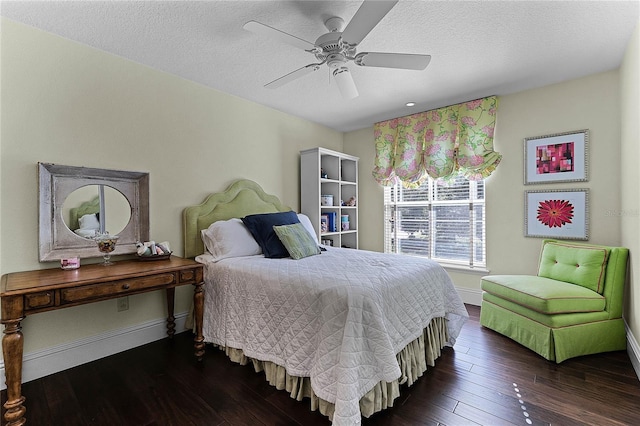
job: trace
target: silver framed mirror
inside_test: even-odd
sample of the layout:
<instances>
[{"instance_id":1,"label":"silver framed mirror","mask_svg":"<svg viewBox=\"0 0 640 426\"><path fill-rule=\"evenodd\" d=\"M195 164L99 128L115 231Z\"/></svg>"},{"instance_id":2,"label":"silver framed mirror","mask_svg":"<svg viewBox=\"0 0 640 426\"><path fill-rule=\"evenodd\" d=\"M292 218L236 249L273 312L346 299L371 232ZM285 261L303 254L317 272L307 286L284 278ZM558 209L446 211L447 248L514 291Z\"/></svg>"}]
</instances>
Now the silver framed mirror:
<instances>
[{"instance_id":1,"label":"silver framed mirror","mask_svg":"<svg viewBox=\"0 0 640 426\"><path fill-rule=\"evenodd\" d=\"M39 199L39 260L43 262L78 256L82 258L102 256L93 237L98 233L107 233L120 236L113 255L136 253L136 242L149 240L149 174L144 172L134 172L60 165L48 163L38 163Z\"/></svg>"}]
</instances>

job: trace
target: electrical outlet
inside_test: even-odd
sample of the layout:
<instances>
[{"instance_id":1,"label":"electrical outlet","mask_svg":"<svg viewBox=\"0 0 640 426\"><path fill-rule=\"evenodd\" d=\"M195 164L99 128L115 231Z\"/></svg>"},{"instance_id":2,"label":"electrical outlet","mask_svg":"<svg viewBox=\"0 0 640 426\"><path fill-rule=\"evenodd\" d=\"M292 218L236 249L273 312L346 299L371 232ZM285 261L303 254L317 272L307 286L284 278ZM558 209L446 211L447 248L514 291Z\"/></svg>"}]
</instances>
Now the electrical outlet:
<instances>
[{"instance_id":1,"label":"electrical outlet","mask_svg":"<svg viewBox=\"0 0 640 426\"><path fill-rule=\"evenodd\" d=\"M129 309L129 301L128 296L126 296L117 299L117 310L118 312L125 311Z\"/></svg>"}]
</instances>

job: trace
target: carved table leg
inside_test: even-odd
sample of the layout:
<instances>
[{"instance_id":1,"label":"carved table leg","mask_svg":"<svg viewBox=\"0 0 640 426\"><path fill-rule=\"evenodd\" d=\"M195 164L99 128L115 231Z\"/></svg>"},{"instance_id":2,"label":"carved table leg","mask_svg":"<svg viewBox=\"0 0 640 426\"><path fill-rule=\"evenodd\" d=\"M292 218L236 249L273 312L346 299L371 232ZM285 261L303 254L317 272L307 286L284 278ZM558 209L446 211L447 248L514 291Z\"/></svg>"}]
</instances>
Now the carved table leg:
<instances>
[{"instance_id":1,"label":"carved table leg","mask_svg":"<svg viewBox=\"0 0 640 426\"><path fill-rule=\"evenodd\" d=\"M20 426L26 423L24 416L26 412L24 405L25 399L21 394L22 367L23 357L23 337L20 324L20 319L2 321L5 325L4 334L2 341L3 353L5 365L5 373L7 389L7 400L4 406L6 410L4 417L7 426Z\"/></svg>"},{"instance_id":2,"label":"carved table leg","mask_svg":"<svg viewBox=\"0 0 640 426\"><path fill-rule=\"evenodd\" d=\"M167 321L167 333L170 339L174 337L175 331L174 303L175 299L175 287L171 287L166 289L168 314Z\"/></svg>"},{"instance_id":3,"label":"carved table leg","mask_svg":"<svg viewBox=\"0 0 640 426\"><path fill-rule=\"evenodd\" d=\"M194 317L195 331L196 335L194 341L195 355L198 361L201 361L204 355L205 349L203 331L203 312L204 296L203 281L198 283L194 284Z\"/></svg>"}]
</instances>

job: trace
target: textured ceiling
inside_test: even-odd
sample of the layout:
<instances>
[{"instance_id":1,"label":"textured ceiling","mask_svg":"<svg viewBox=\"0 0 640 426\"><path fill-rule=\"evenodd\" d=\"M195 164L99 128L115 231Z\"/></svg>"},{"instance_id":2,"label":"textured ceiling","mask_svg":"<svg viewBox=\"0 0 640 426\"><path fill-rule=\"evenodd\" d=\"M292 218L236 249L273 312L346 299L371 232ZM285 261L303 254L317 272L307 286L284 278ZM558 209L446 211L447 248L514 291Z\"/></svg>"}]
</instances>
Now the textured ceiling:
<instances>
[{"instance_id":1,"label":"textured ceiling","mask_svg":"<svg viewBox=\"0 0 640 426\"><path fill-rule=\"evenodd\" d=\"M377 121L493 94L503 95L618 68L631 35L639 20L639 1L585 1L400 1L369 34L358 47L358 51L432 54L432 61L425 71L417 71L349 66L361 96L348 101L342 98L326 67L277 89L263 88L264 84L316 60L313 55L287 44L260 37L241 28L247 21L255 20L311 42L327 31L323 23L330 16L339 16L348 23L362 1L80 1L11 2L1 1L0 12L3 16L128 59L341 131L348 131L370 126ZM404 106L409 100L417 103L412 109Z\"/></svg>"}]
</instances>

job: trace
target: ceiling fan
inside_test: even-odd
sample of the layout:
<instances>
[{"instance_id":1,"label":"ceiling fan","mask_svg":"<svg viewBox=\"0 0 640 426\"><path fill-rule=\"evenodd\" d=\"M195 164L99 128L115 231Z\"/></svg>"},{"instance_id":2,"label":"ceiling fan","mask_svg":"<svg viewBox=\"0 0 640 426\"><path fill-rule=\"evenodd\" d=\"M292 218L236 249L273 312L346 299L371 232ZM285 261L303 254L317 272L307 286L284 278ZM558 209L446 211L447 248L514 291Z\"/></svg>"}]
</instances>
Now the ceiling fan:
<instances>
[{"instance_id":1,"label":"ceiling fan","mask_svg":"<svg viewBox=\"0 0 640 426\"><path fill-rule=\"evenodd\" d=\"M343 30L344 20L338 17L331 17L325 21L325 25L329 32L322 35L313 43L307 41L256 21L249 21L243 26L245 30L289 44L313 54L319 62L309 64L266 84L266 88L277 88L319 69L325 64L332 70L333 76L342 95L346 99L351 99L358 96L357 88L347 65L351 61L359 66L392 68L416 70L425 70L431 59L430 55L396 53L364 52L356 53L356 47L395 5L399 0L387 1L365 0L350 21Z\"/></svg>"}]
</instances>

